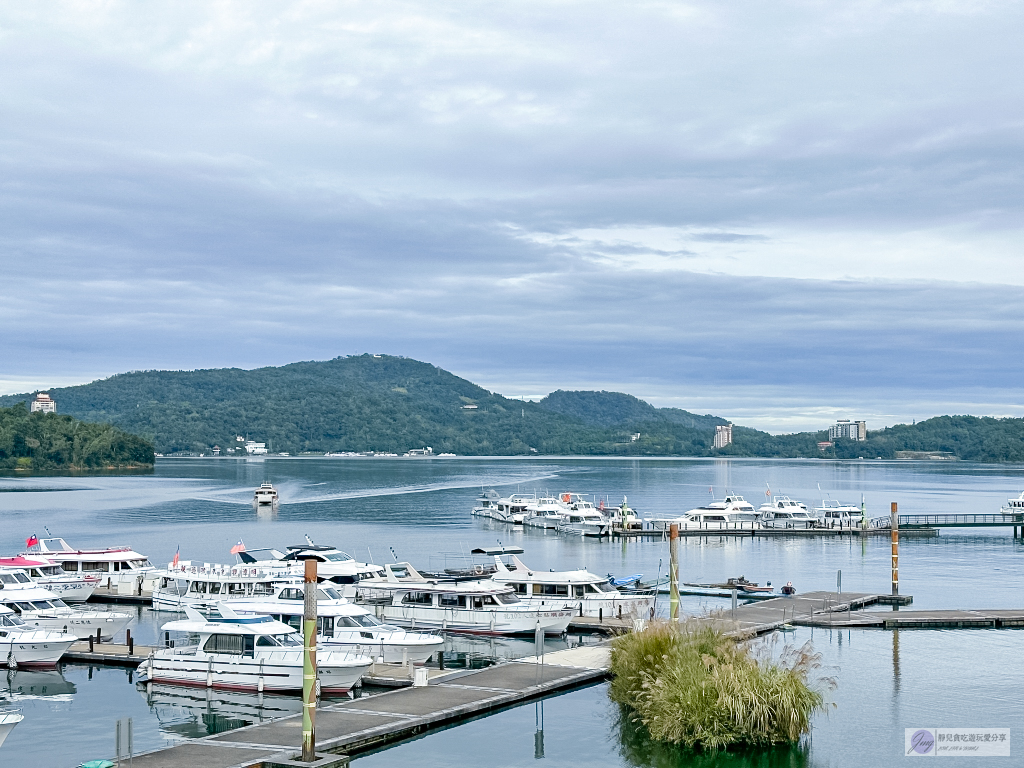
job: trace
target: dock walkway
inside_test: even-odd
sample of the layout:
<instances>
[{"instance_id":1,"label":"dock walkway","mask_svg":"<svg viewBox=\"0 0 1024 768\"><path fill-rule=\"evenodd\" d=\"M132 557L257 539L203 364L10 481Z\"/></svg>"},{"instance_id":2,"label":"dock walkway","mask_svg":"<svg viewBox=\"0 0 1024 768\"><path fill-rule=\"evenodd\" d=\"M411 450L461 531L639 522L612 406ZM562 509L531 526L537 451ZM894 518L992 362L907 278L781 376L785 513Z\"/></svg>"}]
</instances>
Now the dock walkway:
<instances>
[{"instance_id":1,"label":"dock walkway","mask_svg":"<svg viewBox=\"0 0 1024 768\"><path fill-rule=\"evenodd\" d=\"M877 604L907 605L912 602L912 597L862 593L842 593L818 591L783 597L740 605L734 610L724 609L699 621L709 621L727 633L739 635L759 635L776 630L787 624L800 625L815 621L815 617L824 614L830 615L841 610L845 616L851 611ZM884 617L890 614L877 614Z\"/></svg>"},{"instance_id":2,"label":"dock walkway","mask_svg":"<svg viewBox=\"0 0 1024 768\"><path fill-rule=\"evenodd\" d=\"M509 662L477 671L460 671L434 677L428 686L403 688L377 695L321 706L316 713L317 754L324 753L324 766L344 766L345 760L337 756L358 754L555 693L600 682L606 678L610 651L606 648L589 646L546 654L541 663L535 658ZM184 765L199 768L266 768L294 764L301 742L301 715L296 715L211 736L134 757L139 768L179 768Z\"/></svg>"}]
</instances>

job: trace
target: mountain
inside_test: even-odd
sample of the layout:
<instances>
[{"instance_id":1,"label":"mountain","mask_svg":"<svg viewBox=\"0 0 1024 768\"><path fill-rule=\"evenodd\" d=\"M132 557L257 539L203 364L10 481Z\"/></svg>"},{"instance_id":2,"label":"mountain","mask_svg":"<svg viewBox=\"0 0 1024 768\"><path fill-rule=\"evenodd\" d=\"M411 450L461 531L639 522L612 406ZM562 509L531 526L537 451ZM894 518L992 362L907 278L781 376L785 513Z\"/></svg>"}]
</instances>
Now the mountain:
<instances>
[{"instance_id":1,"label":"mountain","mask_svg":"<svg viewBox=\"0 0 1024 768\"><path fill-rule=\"evenodd\" d=\"M840 440L823 452L818 445L828 437L825 431L775 435L736 425L733 445L713 449L715 427L726 420L672 408L658 408L629 394L602 391L555 391L537 403L507 399L428 363L387 355L362 355L249 370L144 371L121 374L85 385L49 390L61 412L91 422L104 422L151 441L161 453L186 452L209 453L212 447L241 449L238 436L268 443L272 452L309 453L368 451L399 453L422 447L465 455L564 455L896 458L900 451L943 452L960 459L982 461L1024 461L1024 419L946 416L870 432L866 442ZM0 408L33 398L28 394L0 397Z\"/></svg>"},{"instance_id":2,"label":"mountain","mask_svg":"<svg viewBox=\"0 0 1024 768\"><path fill-rule=\"evenodd\" d=\"M154 460L153 445L144 440L107 424L86 423L67 415L30 413L24 404L19 403L9 408L0 408L0 469L33 470L72 469L103 469L152 467Z\"/></svg>"},{"instance_id":3,"label":"mountain","mask_svg":"<svg viewBox=\"0 0 1024 768\"><path fill-rule=\"evenodd\" d=\"M364 355L250 370L143 371L121 374L85 385L48 390L62 412L93 421L104 421L152 440L161 454L183 451L209 453L214 444L224 449L242 445L235 439L240 436L267 443L273 452L379 451L399 453L429 445L436 452L480 455L690 453L705 451L712 438L707 432L676 425L639 445L631 443L628 429L590 422L541 407L536 403L510 400L427 363L386 355ZM0 397L0 405L31 399L31 395Z\"/></svg>"},{"instance_id":4,"label":"mountain","mask_svg":"<svg viewBox=\"0 0 1024 768\"><path fill-rule=\"evenodd\" d=\"M601 391L572 391L556 390L537 403L543 409L573 417L586 424L599 427L636 426L647 424L674 424L693 429L713 432L716 425L729 423L724 419L708 415L700 416L677 408L657 408L638 398L624 393Z\"/></svg>"}]
</instances>

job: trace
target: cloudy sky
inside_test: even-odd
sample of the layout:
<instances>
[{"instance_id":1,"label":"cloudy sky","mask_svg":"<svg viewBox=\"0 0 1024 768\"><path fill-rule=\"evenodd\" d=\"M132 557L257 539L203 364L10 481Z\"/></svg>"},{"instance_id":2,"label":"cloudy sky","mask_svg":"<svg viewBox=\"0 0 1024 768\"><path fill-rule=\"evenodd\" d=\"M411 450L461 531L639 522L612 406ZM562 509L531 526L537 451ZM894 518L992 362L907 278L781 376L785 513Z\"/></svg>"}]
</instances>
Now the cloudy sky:
<instances>
[{"instance_id":1,"label":"cloudy sky","mask_svg":"<svg viewBox=\"0 0 1024 768\"><path fill-rule=\"evenodd\" d=\"M1024 218L1024 5L1007 2L535 2L178 2L0 2L0 392L16 392L145 368L254 367L370 351L405 355L437 364L509 396L540 396L556 388L606 388L776 431L820 427L833 417L866 417L870 427L942 413L1024 415Z\"/></svg>"}]
</instances>

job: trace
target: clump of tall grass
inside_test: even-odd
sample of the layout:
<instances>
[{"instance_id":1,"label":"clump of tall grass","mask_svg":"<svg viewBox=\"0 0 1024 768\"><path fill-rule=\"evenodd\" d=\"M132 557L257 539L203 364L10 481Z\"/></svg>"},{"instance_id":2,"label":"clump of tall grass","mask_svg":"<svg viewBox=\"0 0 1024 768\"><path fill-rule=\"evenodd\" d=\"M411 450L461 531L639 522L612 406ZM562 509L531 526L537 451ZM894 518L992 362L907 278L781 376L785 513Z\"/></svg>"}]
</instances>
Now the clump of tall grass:
<instances>
[{"instance_id":1,"label":"clump of tall grass","mask_svg":"<svg viewBox=\"0 0 1024 768\"><path fill-rule=\"evenodd\" d=\"M738 643L711 626L694 623L657 622L642 630L616 638L612 643L610 696L631 708L653 738L685 746L718 749L736 745L755 746L795 742L809 730L812 714L825 708L823 690L833 683L827 677L812 683L809 675L820 666L820 656L812 652L809 644L797 649L788 648L776 657L770 647Z\"/></svg>"}]
</instances>

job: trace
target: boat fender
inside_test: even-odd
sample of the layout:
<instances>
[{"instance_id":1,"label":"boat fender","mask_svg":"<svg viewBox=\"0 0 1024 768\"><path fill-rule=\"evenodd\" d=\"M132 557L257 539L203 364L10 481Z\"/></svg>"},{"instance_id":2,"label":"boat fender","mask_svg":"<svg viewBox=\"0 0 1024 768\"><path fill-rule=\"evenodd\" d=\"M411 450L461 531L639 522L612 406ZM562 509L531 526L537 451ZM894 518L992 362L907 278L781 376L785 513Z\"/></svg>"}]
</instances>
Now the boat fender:
<instances>
[{"instance_id":1,"label":"boat fender","mask_svg":"<svg viewBox=\"0 0 1024 768\"><path fill-rule=\"evenodd\" d=\"M233 576L237 576L238 574L238 568L234 566L231 570L231 575Z\"/></svg>"}]
</instances>

